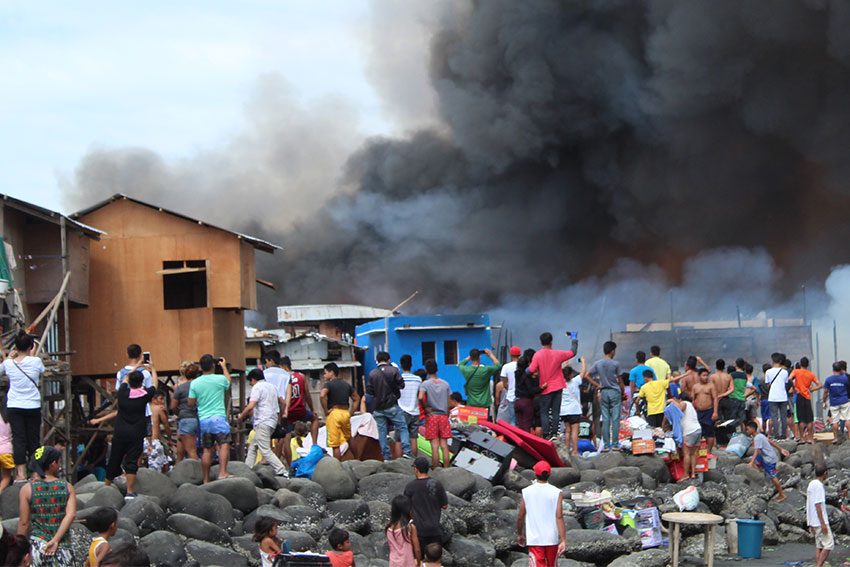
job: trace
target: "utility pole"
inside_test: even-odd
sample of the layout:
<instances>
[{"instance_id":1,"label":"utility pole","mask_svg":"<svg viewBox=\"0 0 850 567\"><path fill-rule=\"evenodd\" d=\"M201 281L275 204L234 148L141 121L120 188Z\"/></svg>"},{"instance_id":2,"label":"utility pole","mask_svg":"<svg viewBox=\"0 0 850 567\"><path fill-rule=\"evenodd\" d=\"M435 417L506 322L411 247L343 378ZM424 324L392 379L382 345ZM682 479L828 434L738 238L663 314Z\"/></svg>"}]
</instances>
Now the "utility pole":
<instances>
[{"instance_id":1,"label":"utility pole","mask_svg":"<svg viewBox=\"0 0 850 567\"><path fill-rule=\"evenodd\" d=\"M836 320L833 320L833 330L834 352L834 362L839 361L838 354L837 331L837 324Z\"/></svg>"},{"instance_id":2,"label":"utility pole","mask_svg":"<svg viewBox=\"0 0 850 567\"><path fill-rule=\"evenodd\" d=\"M806 325L807 323L807 306L806 287L804 283L801 287L802 287L802 298L803 320L803 324Z\"/></svg>"}]
</instances>

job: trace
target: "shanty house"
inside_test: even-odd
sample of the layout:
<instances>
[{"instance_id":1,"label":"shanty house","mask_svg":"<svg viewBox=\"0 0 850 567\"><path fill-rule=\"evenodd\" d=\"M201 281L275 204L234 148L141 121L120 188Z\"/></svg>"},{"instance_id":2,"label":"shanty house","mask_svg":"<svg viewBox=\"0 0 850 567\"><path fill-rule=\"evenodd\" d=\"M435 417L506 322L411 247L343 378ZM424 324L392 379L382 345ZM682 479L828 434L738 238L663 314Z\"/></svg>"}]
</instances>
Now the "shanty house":
<instances>
[{"instance_id":1,"label":"shanty house","mask_svg":"<svg viewBox=\"0 0 850 567\"><path fill-rule=\"evenodd\" d=\"M357 325L380 318L394 316L391 310L367 306L343 304L320 304L316 305L296 305L278 306L277 311L278 324L292 337L313 332L335 339L353 340L355 329Z\"/></svg>"},{"instance_id":2,"label":"shanty house","mask_svg":"<svg viewBox=\"0 0 850 567\"><path fill-rule=\"evenodd\" d=\"M182 360L196 360L203 353L226 357L237 371L245 365L244 311L257 307L255 251L272 253L280 247L263 240L217 227L200 220L119 194L73 215L76 220L101 227L107 234L91 251L91 283L89 309L72 312L71 328L79 338L75 343L74 374L101 377L111 376L124 364L127 344L137 343L151 353L152 361L161 372L174 373Z\"/></svg>"},{"instance_id":3,"label":"shanty house","mask_svg":"<svg viewBox=\"0 0 850 567\"><path fill-rule=\"evenodd\" d=\"M448 382L453 391L463 392L463 379L456 365L473 348L483 349L492 347L492 335L489 314L401 316L390 316L357 326L356 331L357 344L367 349L364 359L364 371L368 374L376 365L375 357L379 351L386 350L396 363L404 353L412 356L414 370L423 366L426 360L433 359L438 363L438 375Z\"/></svg>"}]
</instances>

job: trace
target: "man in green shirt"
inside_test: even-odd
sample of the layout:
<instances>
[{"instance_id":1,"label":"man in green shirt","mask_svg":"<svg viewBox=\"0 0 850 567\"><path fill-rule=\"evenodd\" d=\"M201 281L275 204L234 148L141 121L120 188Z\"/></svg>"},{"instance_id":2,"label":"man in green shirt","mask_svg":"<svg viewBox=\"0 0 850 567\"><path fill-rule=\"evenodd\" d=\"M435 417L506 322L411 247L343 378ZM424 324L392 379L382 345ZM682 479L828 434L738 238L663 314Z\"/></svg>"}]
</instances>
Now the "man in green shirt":
<instances>
[{"instance_id":1,"label":"man in green shirt","mask_svg":"<svg viewBox=\"0 0 850 567\"><path fill-rule=\"evenodd\" d=\"M212 463L212 448L218 445L220 470L218 479L230 477L227 468L232 440L225 402L225 396L231 385L231 378L224 358L214 359L212 355L206 354L201 357L199 362L203 375L193 380L189 389L188 403L190 407L197 407L201 442L203 448L202 467L204 484L209 482L210 470ZM217 361L221 365L222 374L215 373Z\"/></svg>"},{"instance_id":2,"label":"man in green shirt","mask_svg":"<svg viewBox=\"0 0 850 567\"><path fill-rule=\"evenodd\" d=\"M490 366L484 366L480 360L481 352L477 349L472 349L467 357L457 365L464 379L464 385L468 405L476 407L485 408L490 412L492 401L490 385L493 377L500 371L502 365L490 349L483 350L494 363Z\"/></svg>"}]
</instances>

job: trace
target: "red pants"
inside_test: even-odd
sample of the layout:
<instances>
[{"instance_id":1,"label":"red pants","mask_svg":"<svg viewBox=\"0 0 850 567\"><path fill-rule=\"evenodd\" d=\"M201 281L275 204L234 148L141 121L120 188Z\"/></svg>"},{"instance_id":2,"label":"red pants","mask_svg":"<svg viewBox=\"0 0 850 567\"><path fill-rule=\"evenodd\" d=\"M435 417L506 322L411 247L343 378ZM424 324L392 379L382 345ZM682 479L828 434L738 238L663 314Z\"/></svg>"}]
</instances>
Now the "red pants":
<instances>
[{"instance_id":1,"label":"red pants","mask_svg":"<svg viewBox=\"0 0 850 567\"><path fill-rule=\"evenodd\" d=\"M557 551L558 547L556 544L551 546L528 546L529 558L529 567L556 567L558 562Z\"/></svg>"}]
</instances>

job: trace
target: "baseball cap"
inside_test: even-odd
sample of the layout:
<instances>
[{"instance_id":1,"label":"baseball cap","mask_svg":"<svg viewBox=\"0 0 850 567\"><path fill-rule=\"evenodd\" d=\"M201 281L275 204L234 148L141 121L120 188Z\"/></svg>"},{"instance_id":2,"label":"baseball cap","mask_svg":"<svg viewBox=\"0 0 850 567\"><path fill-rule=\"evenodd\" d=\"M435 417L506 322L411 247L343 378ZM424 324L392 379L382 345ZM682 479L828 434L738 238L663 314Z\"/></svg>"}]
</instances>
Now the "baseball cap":
<instances>
[{"instance_id":1,"label":"baseball cap","mask_svg":"<svg viewBox=\"0 0 850 567\"><path fill-rule=\"evenodd\" d=\"M546 461L541 460L534 465L533 470L536 476L540 476L551 473L551 465Z\"/></svg>"},{"instance_id":2,"label":"baseball cap","mask_svg":"<svg viewBox=\"0 0 850 567\"><path fill-rule=\"evenodd\" d=\"M414 460L413 465L418 471L424 473L429 471L430 465L429 461L426 457L420 456Z\"/></svg>"},{"instance_id":3,"label":"baseball cap","mask_svg":"<svg viewBox=\"0 0 850 567\"><path fill-rule=\"evenodd\" d=\"M510 355L513 356L520 356L522 351L520 347L518 346L512 346L510 349Z\"/></svg>"}]
</instances>

